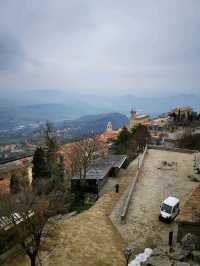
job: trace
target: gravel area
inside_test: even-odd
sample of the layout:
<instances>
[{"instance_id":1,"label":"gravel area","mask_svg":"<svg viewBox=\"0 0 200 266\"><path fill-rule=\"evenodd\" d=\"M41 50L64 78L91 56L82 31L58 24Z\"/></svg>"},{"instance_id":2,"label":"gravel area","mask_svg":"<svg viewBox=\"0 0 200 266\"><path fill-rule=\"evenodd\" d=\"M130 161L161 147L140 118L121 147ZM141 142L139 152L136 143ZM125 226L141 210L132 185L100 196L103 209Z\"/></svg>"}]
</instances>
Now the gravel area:
<instances>
[{"instance_id":1,"label":"gravel area","mask_svg":"<svg viewBox=\"0 0 200 266\"><path fill-rule=\"evenodd\" d=\"M170 224L166 224L158 220L159 212L159 208L161 201L170 195L178 197L180 200L180 207L182 207L191 192L198 184L190 181L188 177L192 172L192 163L194 156L193 154L189 154L170 151L148 150L144 163L144 166L131 201L125 224L120 223L120 221L116 219L112 219L123 237L127 242L135 248L136 252L140 252L146 247L153 247L159 244L167 244L169 231L176 230L175 222L174 221ZM162 167L162 161L170 162L168 163L175 162L177 166L177 170L175 166L169 167Z\"/></svg>"}]
</instances>

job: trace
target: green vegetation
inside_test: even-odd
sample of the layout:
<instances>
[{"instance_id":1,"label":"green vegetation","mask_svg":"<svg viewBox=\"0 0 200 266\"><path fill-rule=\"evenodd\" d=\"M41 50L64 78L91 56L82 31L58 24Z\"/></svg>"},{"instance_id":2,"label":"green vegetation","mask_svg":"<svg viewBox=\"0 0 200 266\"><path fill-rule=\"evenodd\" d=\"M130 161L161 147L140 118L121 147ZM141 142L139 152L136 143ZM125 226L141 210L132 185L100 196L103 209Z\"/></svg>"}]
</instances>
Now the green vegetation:
<instances>
[{"instance_id":1,"label":"green vegetation","mask_svg":"<svg viewBox=\"0 0 200 266\"><path fill-rule=\"evenodd\" d=\"M138 153L142 151L145 147L146 144L149 143L150 139L150 134L147 127L143 125L139 124L137 126L133 128L132 128L130 132L126 127L123 127L117 139L113 142L112 151L113 153L118 154L127 154L129 158L129 161L135 158Z\"/></svg>"},{"instance_id":2,"label":"green vegetation","mask_svg":"<svg viewBox=\"0 0 200 266\"><path fill-rule=\"evenodd\" d=\"M140 151L144 149L147 143L149 143L151 139L150 133L149 132L147 126L141 125L143 124L138 124L137 126L132 129L131 130L132 136L136 143L137 147L139 150Z\"/></svg>"},{"instance_id":3,"label":"green vegetation","mask_svg":"<svg viewBox=\"0 0 200 266\"><path fill-rule=\"evenodd\" d=\"M92 207L93 204L92 203L88 203L87 201L87 204L83 198L82 200L76 201L75 201L72 203L70 211L77 211L75 212L80 213L84 211L90 209L88 208Z\"/></svg>"},{"instance_id":4,"label":"green vegetation","mask_svg":"<svg viewBox=\"0 0 200 266\"><path fill-rule=\"evenodd\" d=\"M33 179L42 178L46 178L48 173L46 160L45 158L45 154L44 150L40 147L38 148L37 148L34 154L33 159L33 169L32 167L33 175Z\"/></svg>"}]
</instances>

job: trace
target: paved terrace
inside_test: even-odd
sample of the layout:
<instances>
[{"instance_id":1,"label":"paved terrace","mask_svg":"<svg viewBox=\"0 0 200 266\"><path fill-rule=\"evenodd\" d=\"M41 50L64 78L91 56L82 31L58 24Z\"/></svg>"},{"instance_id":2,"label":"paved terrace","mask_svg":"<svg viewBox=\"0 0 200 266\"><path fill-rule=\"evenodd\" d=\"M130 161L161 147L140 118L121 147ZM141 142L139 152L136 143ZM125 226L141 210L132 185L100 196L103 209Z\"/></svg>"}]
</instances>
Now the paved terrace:
<instances>
[{"instance_id":1,"label":"paved terrace","mask_svg":"<svg viewBox=\"0 0 200 266\"><path fill-rule=\"evenodd\" d=\"M188 177L192 172L192 163L193 165L194 154L190 154L170 151L149 149L147 153L141 173L139 177L139 180L136 186L136 191L133 193L125 223L123 224L118 220L120 208L115 208L112 213L112 219L123 237L128 243L134 247L138 253L146 247L152 247L163 244L167 244L169 231L175 230L175 222L168 224L160 222L158 218L159 214L160 202L170 195L180 198L180 207L182 207L188 198L192 190L196 187L198 183L190 181ZM169 163L169 165L164 163L164 161ZM118 202L117 206L120 206L120 202Z\"/></svg>"}]
</instances>

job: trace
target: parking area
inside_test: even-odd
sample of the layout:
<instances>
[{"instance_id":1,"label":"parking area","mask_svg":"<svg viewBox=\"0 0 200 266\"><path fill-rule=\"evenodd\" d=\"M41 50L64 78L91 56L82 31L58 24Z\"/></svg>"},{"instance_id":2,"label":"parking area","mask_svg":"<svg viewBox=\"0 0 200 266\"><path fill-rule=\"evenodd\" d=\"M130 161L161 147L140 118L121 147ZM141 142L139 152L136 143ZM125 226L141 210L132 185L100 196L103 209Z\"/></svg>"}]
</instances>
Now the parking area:
<instances>
[{"instance_id":1,"label":"parking area","mask_svg":"<svg viewBox=\"0 0 200 266\"><path fill-rule=\"evenodd\" d=\"M168 233L173 230L175 234L176 225L174 221L170 224L166 224L158 220L159 212L159 207L162 200L169 196L174 196L180 199L180 207L182 207L193 189L197 186L197 183L191 181L188 177L192 172L192 167L194 155L192 154L161 150L157 150L149 149L145 159L143 168L139 178L139 182L137 183L135 192L133 194L126 219L126 223L122 224L119 221L116 225L124 239L138 251L138 252L142 250L146 247L154 247L154 246L168 243Z\"/></svg>"}]
</instances>

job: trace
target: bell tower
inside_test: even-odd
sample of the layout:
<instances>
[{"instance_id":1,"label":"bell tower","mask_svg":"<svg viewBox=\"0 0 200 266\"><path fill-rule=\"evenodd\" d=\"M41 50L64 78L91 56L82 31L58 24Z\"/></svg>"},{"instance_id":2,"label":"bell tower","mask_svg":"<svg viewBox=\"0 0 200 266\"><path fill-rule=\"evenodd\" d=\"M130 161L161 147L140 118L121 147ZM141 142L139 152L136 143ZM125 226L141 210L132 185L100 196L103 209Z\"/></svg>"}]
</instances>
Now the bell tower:
<instances>
[{"instance_id":1,"label":"bell tower","mask_svg":"<svg viewBox=\"0 0 200 266\"><path fill-rule=\"evenodd\" d=\"M108 122L106 129L107 134L108 133L112 133L113 131L112 127L112 123L110 122Z\"/></svg>"},{"instance_id":2,"label":"bell tower","mask_svg":"<svg viewBox=\"0 0 200 266\"><path fill-rule=\"evenodd\" d=\"M134 126L135 128L136 122L136 112L137 111L131 110L130 115L130 128L131 130Z\"/></svg>"}]
</instances>

